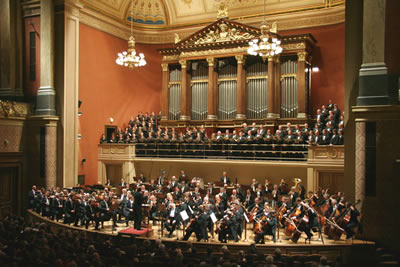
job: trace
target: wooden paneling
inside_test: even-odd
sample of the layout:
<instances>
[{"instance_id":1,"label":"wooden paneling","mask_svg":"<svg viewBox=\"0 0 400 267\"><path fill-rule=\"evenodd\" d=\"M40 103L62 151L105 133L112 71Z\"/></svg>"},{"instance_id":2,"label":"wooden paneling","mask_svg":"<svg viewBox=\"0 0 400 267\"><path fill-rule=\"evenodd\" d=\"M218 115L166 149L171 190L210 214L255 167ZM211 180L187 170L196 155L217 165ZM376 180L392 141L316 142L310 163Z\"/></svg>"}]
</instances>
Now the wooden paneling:
<instances>
[{"instance_id":1,"label":"wooden paneling","mask_svg":"<svg viewBox=\"0 0 400 267\"><path fill-rule=\"evenodd\" d=\"M12 213L16 214L17 209L16 193L17 194L16 186L18 179L18 169L15 167L0 167L0 218L3 218Z\"/></svg>"},{"instance_id":2,"label":"wooden paneling","mask_svg":"<svg viewBox=\"0 0 400 267\"><path fill-rule=\"evenodd\" d=\"M330 194L335 193L339 191L344 193L344 172L323 171L322 171L318 173L319 180L318 178L318 185L324 189L329 188L329 192Z\"/></svg>"}]
</instances>

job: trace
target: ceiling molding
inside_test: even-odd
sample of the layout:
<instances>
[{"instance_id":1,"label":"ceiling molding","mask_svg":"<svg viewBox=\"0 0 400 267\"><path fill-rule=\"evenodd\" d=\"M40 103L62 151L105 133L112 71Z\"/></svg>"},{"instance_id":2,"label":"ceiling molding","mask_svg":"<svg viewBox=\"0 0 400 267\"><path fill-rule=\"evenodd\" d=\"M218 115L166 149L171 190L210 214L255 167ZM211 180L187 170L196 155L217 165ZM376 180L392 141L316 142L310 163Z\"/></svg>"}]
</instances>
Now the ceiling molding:
<instances>
[{"instance_id":1,"label":"ceiling molding","mask_svg":"<svg viewBox=\"0 0 400 267\"><path fill-rule=\"evenodd\" d=\"M324 26L337 24L345 21L345 6L335 6L337 7L328 8L316 11L312 10L290 14L284 14L268 16L266 21L270 24L276 21L278 26L278 31ZM174 43L174 34L177 33L181 40L211 23L189 25L185 27L174 27L172 26L164 28L142 28L135 25L133 30L137 44L138 43L157 44ZM126 40L129 38L130 32L129 24L119 22L112 18L102 15L91 9L84 6L80 13L80 22L99 30ZM252 17L236 21L250 26L257 27L261 24L262 17Z\"/></svg>"}]
</instances>

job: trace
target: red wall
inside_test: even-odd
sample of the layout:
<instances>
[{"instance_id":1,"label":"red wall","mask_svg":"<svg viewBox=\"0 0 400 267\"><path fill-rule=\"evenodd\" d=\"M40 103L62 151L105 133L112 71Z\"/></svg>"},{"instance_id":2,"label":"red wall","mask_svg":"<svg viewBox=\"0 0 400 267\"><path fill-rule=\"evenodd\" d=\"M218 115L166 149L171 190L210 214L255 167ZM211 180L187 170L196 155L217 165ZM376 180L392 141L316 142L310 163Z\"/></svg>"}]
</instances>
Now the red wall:
<instances>
[{"instance_id":1,"label":"red wall","mask_svg":"<svg viewBox=\"0 0 400 267\"><path fill-rule=\"evenodd\" d=\"M34 17L24 18L24 95L27 97L33 97L37 95L37 92L40 86L40 19L39 15ZM29 72L30 66L30 32L36 31L37 32L36 37L36 79L31 82ZM34 23L31 25L27 23Z\"/></svg>"},{"instance_id":2,"label":"red wall","mask_svg":"<svg viewBox=\"0 0 400 267\"><path fill-rule=\"evenodd\" d=\"M327 104L330 98L334 104L336 102L342 111L344 107L344 77L345 45L345 23L335 25L302 29L290 31L284 31L280 32L281 35L285 35L307 33L311 33L317 41L316 46L313 51L312 56L312 66L316 66L319 67L319 72L312 74L312 78L311 97L310 101L311 107L311 115L314 116L318 107L319 109L322 104Z\"/></svg>"},{"instance_id":3,"label":"red wall","mask_svg":"<svg viewBox=\"0 0 400 267\"><path fill-rule=\"evenodd\" d=\"M86 184L92 184L97 182L97 146L105 125L110 124L109 120L111 116L114 120L113 125L125 126L132 115L136 116L139 111L159 112L161 104L161 56L156 50L162 47L158 45L136 45L136 51L145 53L146 66L130 70L126 67L120 66L115 63L118 53L127 50L127 41L110 35L80 23L79 88L79 98L82 102L80 110L83 114L79 119L79 132L83 135L79 143L79 163L83 157L87 161L79 166L79 174L86 175Z\"/></svg>"}]
</instances>

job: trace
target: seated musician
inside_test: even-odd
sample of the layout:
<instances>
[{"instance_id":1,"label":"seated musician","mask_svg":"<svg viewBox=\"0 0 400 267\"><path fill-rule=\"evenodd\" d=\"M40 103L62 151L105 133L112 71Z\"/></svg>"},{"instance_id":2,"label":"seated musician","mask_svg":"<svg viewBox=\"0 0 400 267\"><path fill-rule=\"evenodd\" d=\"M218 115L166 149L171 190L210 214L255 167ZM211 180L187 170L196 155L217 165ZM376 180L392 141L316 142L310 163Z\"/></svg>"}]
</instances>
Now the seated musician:
<instances>
[{"instance_id":1,"label":"seated musician","mask_svg":"<svg viewBox=\"0 0 400 267\"><path fill-rule=\"evenodd\" d=\"M265 192L264 190L265 194L269 195L272 194L273 186L268 178L267 179L266 177L264 186Z\"/></svg>"},{"instance_id":2,"label":"seated musician","mask_svg":"<svg viewBox=\"0 0 400 267\"><path fill-rule=\"evenodd\" d=\"M222 222L218 233L218 238L220 242L225 243L227 242L228 236L236 242L238 242L237 228L238 224L236 217L231 210L227 210L226 215L222 218Z\"/></svg>"},{"instance_id":3,"label":"seated musician","mask_svg":"<svg viewBox=\"0 0 400 267\"><path fill-rule=\"evenodd\" d=\"M247 209L249 209L254 203L254 197L251 191L251 189L247 189L246 194L244 197L244 204Z\"/></svg>"},{"instance_id":4,"label":"seated musician","mask_svg":"<svg viewBox=\"0 0 400 267\"><path fill-rule=\"evenodd\" d=\"M111 180L109 179L107 179L107 181L105 185L106 186L112 186Z\"/></svg>"},{"instance_id":5,"label":"seated musician","mask_svg":"<svg viewBox=\"0 0 400 267\"><path fill-rule=\"evenodd\" d=\"M189 224L187 230L186 228L186 233L183 239L181 240L187 241L190 237L193 232L195 232L198 243L202 239L203 239L208 242L207 225L209 220L209 216L208 207L207 205L204 206L200 206L199 208L199 212L192 220Z\"/></svg>"},{"instance_id":6,"label":"seated musician","mask_svg":"<svg viewBox=\"0 0 400 267\"><path fill-rule=\"evenodd\" d=\"M86 195L82 201L82 207L81 220L82 218L81 224L86 226L85 227L87 230L90 222L90 221L94 221L95 223L95 230L99 230L98 227L99 227L99 223L98 219L95 215L95 211L93 207L92 207L95 200L91 199L90 200L88 195Z\"/></svg>"},{"instance_id":7,"label":"seated musician","mask_svg":"<svg viewBox=\"0 0 400 267\"><path fill-rule=\"evenodd\" d=\"M361 225L358 220L359 215L360 217L360 213L358 210L352 203L348 202L347 205L347 207L350 211L350 219L348 224L347 224L345 228L346 234L346 239L351 239L354 235L354 228L358 226L360 233L362 233L362 230Z\"/></svg>"},{"instance_id":8,"label":"seated musician","mask_svg":"<svg viewBox=\"0 0 400 267\"><path fill-rule=\"evenodd\" d=\"M101 227L103 230L104 226L104 221L107 221L111 219L113 220L113 230L116 226L117 228L116 221L116 216L115 212L110 209L111 203L109 203L109 198L106 194L101 200L99 204L100 218L101 223L102 227Z\"/></svg>"},{"instance_id":9,"label":"seated musician","mask_svg":"<svg viewBox=\"0 0 400 267\"><path fill-rule=\"evenodd\" d=\"M253 177L252 182L250 186L251 191L252 189L252 193L255 193L258 186L258 183L256 179L254 178Z\"/></svg>"},{"instance_id":10,"label":"seated musician","mask_svg":"<svg viewBox=\"0 0 400 267\"><path fill-rule=\"evenodd\" d=\"M122 211L125 218L126 224L126 226L129 226L129 221L132 220L133 220L134 215L133 206L133 202L134 200L132 195L130 194L128 198L127 196L127 201L124 203Z\"/></svg>"},{"instance_id":11,"label":"seated musician","mask_svg":"<svg viewBox=\"0 0 400 267\"><path fill-rule=\"evenodd\" d=\"M177 208L176 207L175 203L173 203L171 202L168 207L167 211L168 215L168 219L167 220L164 224L169 233L168 232L168 237L170 238L178 225L179 228L180 220L180 216L179 211L181 211Z\"/></svg>"},{"instance_id":12,"label":"seated musician","mask_svg":"<svg viewBox=\"0 0 400 267\"><path fill-rule=\"evenodd\" d=\"M143 173L140 173L139 177L138 178L138 182L139 184L144 183L146 182L146 178L144 177Z\"/></svg>"},{"instance_id":13,"label":"seated musician","mask_svg":"<svg viewBox=\"0 0 400 267\"><path fill-rule=\"evenodd\" d=\"M127 184L123 178L121 178L121 184L120 182L119 186L125 187Z\"/></svg>"},{"instance_id":14,"label":"seated musician","mask_svg":"<svg viewBox=\"0 0 400 267\"><path fill-rule=\"evenodd\" d=\"M256 244L261 242L261 244L265 244L264 237L266 235L272 235L274 244L276 241L276 228L278 224L277 220L274 213L269 206L268 203L265 203L264 208L260 213L258 213L255 219L255 242Z\"/></svg>"},{"instance_id":15,"label":"seated musician","mask_svg":"<svg viewBox=\"0 0 400 267\"><path fill-rule=\"evenodd\" d=\"M181 184L183 180L186 184L187 183L189 178L188 177L185 173L185 172L186 171L182 170L179 172L181 173L179 177L179 181Z\"/></svg>"}]
</instances>

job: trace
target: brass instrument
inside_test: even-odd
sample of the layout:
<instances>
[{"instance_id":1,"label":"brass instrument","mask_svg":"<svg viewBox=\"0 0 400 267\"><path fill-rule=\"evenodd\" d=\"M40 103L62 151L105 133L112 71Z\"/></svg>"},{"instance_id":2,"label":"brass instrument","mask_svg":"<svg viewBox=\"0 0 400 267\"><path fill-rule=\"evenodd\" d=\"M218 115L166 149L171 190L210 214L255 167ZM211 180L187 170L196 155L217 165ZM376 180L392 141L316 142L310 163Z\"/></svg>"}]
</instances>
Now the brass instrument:
<instances>
[{"instance_id":1,"label":"brass instrument","mask_svg":"<svg viewBox=\"0 0 400 267\"><path fill-rule=\"evenodd\" d=\"M303 181L299 178L293 178L293 180L291 180L295 183L294 188L295 186L295 190L298 190L298 184L299 184Z\"/></svg>"}]
</instances>

